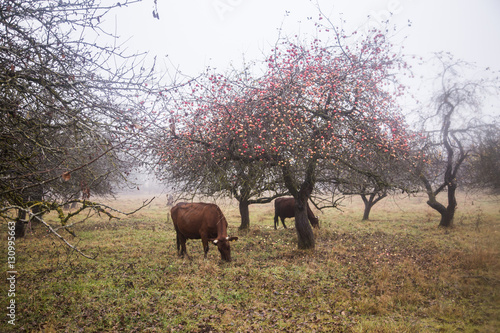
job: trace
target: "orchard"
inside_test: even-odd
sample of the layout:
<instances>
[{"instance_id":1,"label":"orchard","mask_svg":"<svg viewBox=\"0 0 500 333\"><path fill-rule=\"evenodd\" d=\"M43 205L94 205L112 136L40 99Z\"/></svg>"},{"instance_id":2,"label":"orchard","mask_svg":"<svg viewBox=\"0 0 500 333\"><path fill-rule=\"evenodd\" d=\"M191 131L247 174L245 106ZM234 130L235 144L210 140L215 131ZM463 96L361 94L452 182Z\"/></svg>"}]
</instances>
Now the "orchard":
<instances>
[{"instance_id":1,"label":"orchard","mask_svg":"<svg viewBox=\"0 0 500 333\"><path fill-rule=\"evenodd\" d=\"M243 73L222 74L209 72L199 78L173 98L176 102L166 113L170 118L158 137L159 147L156 153L159 158L158 171L184 184L211 185L215 182L236 183L243 171L258 165L261 188L277 192L285 190L295 198L298 247L303 249L314 248L314 235L307 219L306 204L317 186L328 188L325 175L336 169L382 177L375 168L371 169L363 162L383 156L391 163L410 158L409 142L413 136L408 130L395 98L404 94L404 86L398 83L396 73L404 72L407 65L390 44L384 34L375 31L361 43L350 49L345 39L337 39L334 45L315 40L309 43L293 42L287 38L281 41L265 60L263 75L255 75L249 68Z\"/></svg>"}]
</instances>

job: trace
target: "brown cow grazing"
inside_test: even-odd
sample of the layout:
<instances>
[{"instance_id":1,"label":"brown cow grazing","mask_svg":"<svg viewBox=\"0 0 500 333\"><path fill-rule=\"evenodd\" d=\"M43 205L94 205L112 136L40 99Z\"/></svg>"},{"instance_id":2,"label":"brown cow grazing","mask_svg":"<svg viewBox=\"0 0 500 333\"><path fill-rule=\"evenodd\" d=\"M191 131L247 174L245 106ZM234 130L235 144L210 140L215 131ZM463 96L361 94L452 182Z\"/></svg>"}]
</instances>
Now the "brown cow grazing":
<instances>
[{"instance_id":1,"label":"brown cow grazing","mask_svg":"<svg viewBox=\"0 0 500 333\"><path fill-rule=\"evenodd\" d=\"M227 261L231 261L230 247L229 242L239 239L236 237L228 237L227 232L228 224L222 212L218 206L214 204L204 203L179 203L171 208L171 215L177 235L177 249L180 256L187 254L186 249L186 239L201 239L203 245L205 259L209 249L208 241L213 242L218 248L221 255L221 259Z\"/></svg>"},{"instance_id":2,"label":"brown cow grazing","mask_svg":"<svg viewBox=\"0 0 500 333\"><path fill-rule=\"evenodd\" d=\"M275 231L279 223L278 221L278 217L280 218L284 228L286 228L285 221L284 223L285 218L290 218L295 217L295 199L292 197L283 197L275 199L275 208L274 225ZM307 212L308 218L310 222L313 227L319 227L319 222L317 217L313 213L308 204L307 205Z\"/></svg>"}]
</instances>

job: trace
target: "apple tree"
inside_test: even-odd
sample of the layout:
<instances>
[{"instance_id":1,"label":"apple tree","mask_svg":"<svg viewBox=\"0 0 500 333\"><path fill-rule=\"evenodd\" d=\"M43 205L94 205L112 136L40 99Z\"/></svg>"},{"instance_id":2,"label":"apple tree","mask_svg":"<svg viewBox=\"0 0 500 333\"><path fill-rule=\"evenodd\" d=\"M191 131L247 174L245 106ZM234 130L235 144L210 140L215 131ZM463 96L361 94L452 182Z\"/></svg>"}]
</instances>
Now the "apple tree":
<instances>
[{"instance_id":1,"label":"apple tree","mask_svg":"<svg viewBox=\"0 0 500 333\"><path fill-rule=\"evenodd\" d=\"M316 40L309 43L296 43L286 39L277 44L265 61L266 70L263 75L246 75L230 80L221 75L213 75L206 86L192 88L192 93L182 99L182 108L173 110L171 126L169 143L182 141L182 145L176 150L182 155L195 161L193 171L211 163L218 167L229 161L246 163L260 163L266 169L278 173L283 186L296 200L295 224L298 237L298 247L302 249L315 248L314 234L307 218L306 204L314 190L318 180L327 179L320 176L335 164L347 169L357 167L349 161L358 160L370 161L375 154L384 155L389 159L399 159L409 150L404 120L395 103L395 97L403 93L403 87L397 83L396 73L405 70L406 65L392 49L384 34L375 32L351 49L345 46L347 40L339 38L333 45ZM176 163L176 156L160 153L165 163Z\"/></svg>"},{"instance_id":2,"label":"apple tree","mask_svg":"<svg viewBox=\"0 0 500 333\"><path fill-rule=\"evenodd\" d=\"M165 110L170 110L163 114L163 124L169 125L161 127L154 137L152 156L156 157L155 171L159 179L169 184L181 195L193 197L197 195L210 197L219 196L231 196L238 200L241 219L240 229L248 229L250 225L249 205L269 202L286 192L279 181L279 173L276 168L270 168L266 162L255 156L241 154L249 149L248 134L258 136L262 125L255 126L251 114L257 103L244 99L248 82L241 79L249 73L222 75L207 71L186 85L171 92L166 99Z\"/></svg>"}]
</instances>

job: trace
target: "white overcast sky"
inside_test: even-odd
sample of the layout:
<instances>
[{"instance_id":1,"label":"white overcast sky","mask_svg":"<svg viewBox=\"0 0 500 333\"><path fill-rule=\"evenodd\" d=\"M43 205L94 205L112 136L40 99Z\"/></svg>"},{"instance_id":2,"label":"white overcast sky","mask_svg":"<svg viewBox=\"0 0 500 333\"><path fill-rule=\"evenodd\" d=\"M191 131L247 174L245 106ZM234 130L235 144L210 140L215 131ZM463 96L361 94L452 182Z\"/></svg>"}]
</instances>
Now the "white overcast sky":
<instances>
[{"instance_id":1,"label":"white overcast sky","mask_svg":"<svg viewBox=\"0 0 500 333\"><path fill-rule=\"evenodd\" d=\"M196 76L208 66L215 67L223 73L232 63L237 68L242 64L243 54L247 61L262 59L276 41L279 27L283 25L283 35L293 36L297 34L304 36L314 34L314 27L308 17L318 18L318 13L313 2L306 0L157 0L160 20L152 17L153 0L146 0L130 9L123 8L107 17L107 24L118 33L131 51L149 51L151 56L156 55L159 63L177 67L186 75ZM318 0L323 12L337 25L342 19L346 21L346 28L363 31L367 26L379 24L379 20L385 20L389 12L393 12L391 20L401 31L399 37L407 36L404 44L406 52L427 58L434 52L447 51L464 60L477 63L478 67L500 70L500 0ZM409 19L413 24L408 27Z\"/></svg>"},{"instance_id":2,"label":"white overcast sky","mask_svg":"<svg viewBox=\"0 0 500 333\"><path fill-rule=\"evenodd\" d=\"M263 53L267 53L276 41L279 27L283 26L282 34L292 36L298 34L302 36L314 34L314 27L308 17L318 18L318 13L314 5L317 1L301 0L158 0L159 20L152 18L153 0L146 0L141 4L133 6L129 9L125 8L107 17L107 21L127 43L129 50L148 51L178 68L185 74L195 75L208 66L214 67L223 72L232 64L237 67L241 65L243 57L248 61L261 59ZM389 12L393 12L391 22L401 30L400 36L408 36L404 42L405 52L426 58L436 51L449 51L458 58L476 63L481 67L500 69L500 0L318 0L321 8L335 24L346 21L346 29L362 30L371 25L376 26L380 20L386 19ZM413 23L408 28L408 21Z\"/></svg>"}]
</instances>

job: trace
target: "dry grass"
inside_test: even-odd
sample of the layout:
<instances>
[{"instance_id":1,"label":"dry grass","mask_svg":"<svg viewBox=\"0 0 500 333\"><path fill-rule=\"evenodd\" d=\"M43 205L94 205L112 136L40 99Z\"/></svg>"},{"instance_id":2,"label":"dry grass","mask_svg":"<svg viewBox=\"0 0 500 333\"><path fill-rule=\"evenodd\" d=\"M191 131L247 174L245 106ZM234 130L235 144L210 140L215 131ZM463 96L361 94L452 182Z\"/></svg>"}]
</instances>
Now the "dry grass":
<instances>
[{"instance_id":1,"label":"dry grass","mask_svg":"<svg viewBox=\"0 0 500 333\"><path fill-rule=\"evenodd\" d=\"M16 332L336 332L500 332L499 279L500 227L498 202L492 198L461 196L455 226L450 231L437 228L438 216L426 206L423 198L389 198L374 207L370 221L362 221L362 204L355 198L344 203L343 211L331 210L320 213L321 229L315 231L317 245L314 251L296 250L296 236L293 228L273 230L273 205L251 206L251 230L238 232L239 218L236 202L218 202L230 223L230 233L241 237L232 247L233 263L222 263L215 247L210 250L208 259L204 261L201 241L188 241L189 259L177 258L174 233L163 198L131 217L119 221L93 220L74 227L78 238L71 240L86 251L99 253L98 260L91 261L70 252L41 229L17 242L19 274L16 299L18 306ZM140 205L141 198L125 196L112 204L122 210ZM0 331L9 332L5 319L0 325ZM6 284L2 284L1 294L6 295Z\"/></svg>"}]
</instances>

